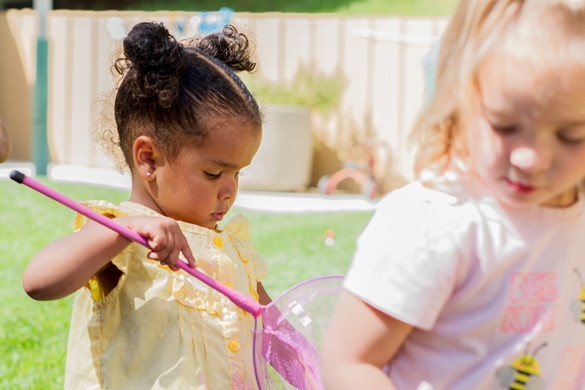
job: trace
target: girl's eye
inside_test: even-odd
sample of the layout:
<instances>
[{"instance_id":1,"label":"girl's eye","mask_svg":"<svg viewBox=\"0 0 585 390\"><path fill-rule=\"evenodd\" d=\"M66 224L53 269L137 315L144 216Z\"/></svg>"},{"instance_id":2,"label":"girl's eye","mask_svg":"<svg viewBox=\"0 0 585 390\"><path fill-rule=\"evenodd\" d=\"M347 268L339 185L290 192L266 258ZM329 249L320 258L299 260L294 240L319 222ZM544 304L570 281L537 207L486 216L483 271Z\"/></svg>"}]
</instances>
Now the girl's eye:
<instances>
[{"instance_id":1,"label":"girl's eye","mask_svg":"<svg viewBox=\"0 0 585 390\"><path fill-rule=\"evenodd\" d=\"M220 175L220 173L216 174L208 172L204 172L207 177L211 179L214 179L219 177Z\"/></svg>"},{"instance_id":2,"label":"girl's eye","mask_svg":"<svg viewBox=\"0 0 585 390\"><path fill-rule=\"evenodd\" d=\"M491 126L494 131L499 134L504 135L508 135L513 133L516 132L517 128L516 126L504 126L496 125L492 124Z\"/></svg>"},{"instance_id":3,"label":"girl's eye","mask_svg":"<svg viewBox=\"0 0 585 390\"><path fill-rule=\"evenodd\" d=\"M573 137L568 135L561 132L557 134L557 138L563 143L570 145L575 145L580 143L585 140L585 138L581 137Z\"/></svg>"}]
</instances>

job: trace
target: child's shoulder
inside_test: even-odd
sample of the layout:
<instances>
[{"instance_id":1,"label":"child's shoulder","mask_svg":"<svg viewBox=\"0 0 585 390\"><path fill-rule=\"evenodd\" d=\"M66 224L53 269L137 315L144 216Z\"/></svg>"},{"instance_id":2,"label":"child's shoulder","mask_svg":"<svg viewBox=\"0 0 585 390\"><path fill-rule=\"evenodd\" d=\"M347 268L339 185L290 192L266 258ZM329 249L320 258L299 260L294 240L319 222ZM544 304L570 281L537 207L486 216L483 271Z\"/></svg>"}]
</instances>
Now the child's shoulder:
<instances>
[{"instance_id":1,"label":"child's shoulder","mask_svg":"<svg viewBox=\"0 0 585 390\"><path fill-rule=\"evenodd\" d=\"M399 223L409 222L413 226L420 228L427 226L443 226L451 224L459 225L463 229L482 220L486 207L490 208L490 204L485 204L481 198L470 196L468 192L458 188L445 189L445 188L428 187L419 182L413 182L388 194L379 202L375 213L377 217L392 223L392 221Z\"/></svg>"},{"instance_id":2,"label":"child's shoulder","mask_svg":"<svg viewBox=\"0 0 585 390\"><path fill-rule=\"evenodd\" d=\"M249 221L247 217L240 213L234 216L225 224L224 228L230 233L236 236L244 239L249 240Z\"/></svg>"},{"instance_id":3,"label":"child's shoulder","mask_svg":"<svg viewBox=\"0 0 585 390\"><path fill-rule=\"evenodd\" d=\"M96 212L109 218L114 218L129 215L130 211L124 208L104 200L90 200L79 202L83 205ZM77 213L75 217L74 224L74 232L80 229L86 224L89 219L85 216L79 213Z\"/></svg>"}]
</instances>

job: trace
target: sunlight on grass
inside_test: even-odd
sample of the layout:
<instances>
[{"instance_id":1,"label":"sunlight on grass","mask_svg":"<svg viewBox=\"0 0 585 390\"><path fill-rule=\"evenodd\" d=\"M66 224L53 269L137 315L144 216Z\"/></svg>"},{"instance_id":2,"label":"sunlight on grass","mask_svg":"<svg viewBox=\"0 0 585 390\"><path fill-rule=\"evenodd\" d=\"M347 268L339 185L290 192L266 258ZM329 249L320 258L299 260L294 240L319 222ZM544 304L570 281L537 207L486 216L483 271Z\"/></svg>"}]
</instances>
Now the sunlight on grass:
<instances>
[{"instance_id":1,"label":"sunlight on grass","mask_svg":"<svg viewBox=\"0 0 585 390\"><path fill-rule=\"evenodd\" d=\"M59 301L37 302L28 297L21 287L21 276L27 264L37 251L52 241L70 233L73 225L74 212L26 187L10 181L0 181L0 224L2 231L0 242L0 267L0 295L2 299L2 308L0 312L0 389L62 389L69 325L73 295ZM287 289L304 280L320 276L345 274L353 252L355 240L370 218L371 213L274 214L243 211L250 221L250 236L257 250L268 260L269 272L263 283L271 296L275 298ZM41 177L39 181L77 201L96 199L104 199L116 204L129 198L128 192L81 185L52 183ZM325 233L329 228L335 232L335 244L330 247L325 244ZM241 211L232 210L227 218Z\"/></svg>"}]
</instances>

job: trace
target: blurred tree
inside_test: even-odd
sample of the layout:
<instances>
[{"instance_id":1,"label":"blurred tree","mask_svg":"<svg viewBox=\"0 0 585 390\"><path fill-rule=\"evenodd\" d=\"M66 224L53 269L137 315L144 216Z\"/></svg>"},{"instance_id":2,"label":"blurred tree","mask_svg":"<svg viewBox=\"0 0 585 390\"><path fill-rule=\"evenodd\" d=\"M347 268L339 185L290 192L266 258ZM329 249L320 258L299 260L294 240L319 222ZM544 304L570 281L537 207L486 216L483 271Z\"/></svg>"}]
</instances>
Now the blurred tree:
<instances>
[{"instance_id":1,"label":"blurred tree","mask_svg":"<svg viewBox=\"0 0 585 390\"><path fill-rule=\"evenodd\" d=\"M53 9L104 10L138 10L151 11L160 10L197 12L205 10L214 11L222 7L228 7L237 12L285 12L318 13L365 14L381 14L424 15L450 15L454 10L459 0L219 0L80 0L53 0ZM32 0L0 0L0 10L11 8L32 8Z\"/></svg>"}]
</instances>

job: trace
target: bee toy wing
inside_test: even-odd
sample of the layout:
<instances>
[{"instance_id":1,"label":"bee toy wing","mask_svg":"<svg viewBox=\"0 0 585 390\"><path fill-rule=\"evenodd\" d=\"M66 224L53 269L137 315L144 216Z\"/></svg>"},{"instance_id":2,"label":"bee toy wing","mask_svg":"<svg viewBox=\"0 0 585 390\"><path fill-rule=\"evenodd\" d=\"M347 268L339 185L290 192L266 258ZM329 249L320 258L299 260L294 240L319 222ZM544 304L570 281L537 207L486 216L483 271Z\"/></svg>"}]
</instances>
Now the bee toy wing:
<instances>
[{"instance_id":1,"label":"bee toy wing","mask_svg":"<svg viewBox=\"0 0 585 390\"><path fill-rule=\"evenodd\" d=\"M575 320L575 321L580 322L583 320L584 309L584 305L582 301L578 300L573 300L571 303L571 311L572 315Z\"/></svg>"},{"instance_id":2,"label":"bee toy wing","mask_svg":"<svg viewBox=\"0 0 585 390\"><path fill-rule=\"evenodd\" d=\"M544 382L540 377L536 376L531 376L533 377L530 377L525 386L525 390L539 390L543 388Z\"/></svg>"},{"instance_id":3,"label":"bee toy wing","mask_svg":"<svg viewBox=\"0 0 585 390\"><path fill-rule=\"evenodd\" d=\"M517 371L510 367L501 367L496 371L496 375L500 380L500 386L505 387L509 387L515 380L516 372Z\"/></svg>"}]
</instances>

